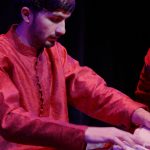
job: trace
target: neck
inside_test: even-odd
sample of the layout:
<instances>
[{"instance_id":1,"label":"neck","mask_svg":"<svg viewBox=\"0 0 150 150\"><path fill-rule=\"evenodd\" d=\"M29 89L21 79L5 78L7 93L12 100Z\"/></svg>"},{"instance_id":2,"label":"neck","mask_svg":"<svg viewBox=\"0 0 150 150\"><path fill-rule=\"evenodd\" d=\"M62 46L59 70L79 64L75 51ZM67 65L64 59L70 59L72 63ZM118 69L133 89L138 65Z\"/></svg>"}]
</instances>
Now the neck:
<instances>
[{"instance_id":1,"label":"neck","mask_svg":"<svg viewBox=\"0 0 150 150\"><path fill-rule=\"evenodd\" d=\"M22 23L18 25L16 29L16 34L17 32L18 37L22 43L28 46L31 46L32 47L31 43L30 45L30 41L29 38L30 40L28 33L27 35L28 31L27 27L24 27L26 26Z\"/></svg>"},{"instance_id":2,"label":"neck","mask_svg":"<svg viewBox=\"0 0 150 150\"><path fill-rule=\"evenodd\" d=\"M23 44L28 46L31 47L35 48L36 52L37 50L37 55L38 55L42 52L44 48L40 46L36 45L34 45L34 43L32 41L29 32L30 34L28 27L23 23L22 23L18 25L16 29L16 32L19 39Z\"/></svg>"}]
</instances>

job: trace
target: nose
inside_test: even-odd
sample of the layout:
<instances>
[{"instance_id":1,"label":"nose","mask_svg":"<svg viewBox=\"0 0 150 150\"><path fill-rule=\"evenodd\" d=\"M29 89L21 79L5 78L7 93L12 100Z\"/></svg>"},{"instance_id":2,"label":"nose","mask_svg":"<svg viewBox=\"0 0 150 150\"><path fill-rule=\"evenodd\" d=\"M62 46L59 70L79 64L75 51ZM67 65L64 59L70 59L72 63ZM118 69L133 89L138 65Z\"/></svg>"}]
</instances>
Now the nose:
<instances>
[{"instance_id":1,"label":"nose","mask_svg":"<svg viewBox=\"0 0 150 150\"><path fill-rule=\"evenodd\" d=\"M59 36L64 35L66 31L65 26L65 21L64 20L60 22L59 22L56 28L56 35Z\"/></svg>"}]
</instances>

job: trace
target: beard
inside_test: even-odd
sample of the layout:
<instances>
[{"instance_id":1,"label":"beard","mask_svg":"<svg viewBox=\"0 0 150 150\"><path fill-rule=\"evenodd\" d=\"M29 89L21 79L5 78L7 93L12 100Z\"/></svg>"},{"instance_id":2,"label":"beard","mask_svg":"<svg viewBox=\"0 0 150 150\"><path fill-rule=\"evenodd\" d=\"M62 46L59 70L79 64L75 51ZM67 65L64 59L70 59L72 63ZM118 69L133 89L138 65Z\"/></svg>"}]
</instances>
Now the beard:
<instances>
[{"instance_id":1,"label":"beard","mask_svg":"<svg viewBox=\"0 0 150 150\"><path fill-rule=\"evenodd\" d=\"M46 41L44 45L44 47L49 48L53 47L55 45L55 41Z\"/></svg>"},{"instance_id":2,"label":"beard","mask_svg":"<svg viewBox=\"0 0 150 150\"><path fill-rule=\"evenodd\" d=\"M42 32L37 32L36 30L32 28L31 37L31 45L37 49L41 49L45 47L45 48L49 48L55 45L55 41L54 40L50 40L50 39L43 36Z\"/></svg>"},{"instance_id":3,"label":"beard","mask_svg":"<svg viewBox=\"0 0 150 150\"><path fill-rule=\"evenodd\" d=\"M55 41L54 39L52 40L50 36L51 35L44 35L46 34L46 30L45 32L41 29L38 27L37 28L36 22L33 22L29 29L30 37L30 42L31 42L30 44L37 49L44 49L44 47L46 48L50 48L55 45Z\"/></svg>"}]
</instances>

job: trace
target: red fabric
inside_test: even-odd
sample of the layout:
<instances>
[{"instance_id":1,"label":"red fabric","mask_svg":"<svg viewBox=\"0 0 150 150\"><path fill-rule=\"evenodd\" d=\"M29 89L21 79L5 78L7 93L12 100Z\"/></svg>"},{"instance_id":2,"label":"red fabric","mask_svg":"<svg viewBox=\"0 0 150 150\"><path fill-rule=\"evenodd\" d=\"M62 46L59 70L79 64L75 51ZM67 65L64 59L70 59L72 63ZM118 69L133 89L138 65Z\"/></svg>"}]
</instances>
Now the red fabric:
<instances>
[{"instance_id":1,"label":"red fabric","mask_svg":"<svg viewBox=\"0 0 150 150\"><path fill-rule=\"evenodd\" d=\"M150 105L150 49L149 49L145 57L144 61L144 65L140 74L140 78L136 89L135 94L139 101L148 105L149 107Z\"/></svg>"},{"instance_id":2,"label":"red fabric","mask_svg":"<svg viewBox=\"0 0 150 150\"><path fill-rule=\"evenodd\" d=\"M0 38L0 128L0 132L2 136L0 140L0 148L6 150L53 150L47 147L55 147L55 150L83 150L85 145L84 138L84 133L87 127L75 125L68 123L68 118L67 103L69 103L78 109L95 118L117 125L122 125L128 128L130 127L130 118L135 109L146 106L133 101L127 96L120 92L112 88L107 86L104 80L87 67L80 67L77 61L67 55L65 48L61 44L57 43L51 49L45 49L43 53L36 58L36 51L34 48L28 47L22 44L17 37L14 31L15 27L14 27L5 35L1 35Z\"/></svg>"}]
</instances>

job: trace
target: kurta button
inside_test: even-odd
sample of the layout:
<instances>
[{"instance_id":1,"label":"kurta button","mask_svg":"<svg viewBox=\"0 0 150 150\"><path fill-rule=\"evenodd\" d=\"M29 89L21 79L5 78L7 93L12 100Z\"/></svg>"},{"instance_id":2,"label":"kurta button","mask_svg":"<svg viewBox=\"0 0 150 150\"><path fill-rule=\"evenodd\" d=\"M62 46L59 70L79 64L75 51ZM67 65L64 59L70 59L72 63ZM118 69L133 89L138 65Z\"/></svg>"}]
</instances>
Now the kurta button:
<instances>
[{"instance_id":1,"label":"kurta button","mask_svg":"<svg viewBox=\"0 0 150 150\"><path fill-rule=\"evenodd\" d=\"M36 83L38 88L39 98L39 103L40 107L39 112L39 116L42 116L42 114L44 110L44 101L42 89L40 82L40 80L38 74L38 58L35 63L35 69L36 73L35 77L37 81L37 83Z\"/></svg>"}]
</instances>

